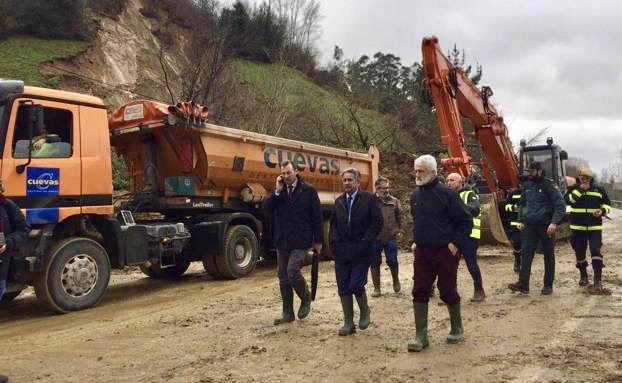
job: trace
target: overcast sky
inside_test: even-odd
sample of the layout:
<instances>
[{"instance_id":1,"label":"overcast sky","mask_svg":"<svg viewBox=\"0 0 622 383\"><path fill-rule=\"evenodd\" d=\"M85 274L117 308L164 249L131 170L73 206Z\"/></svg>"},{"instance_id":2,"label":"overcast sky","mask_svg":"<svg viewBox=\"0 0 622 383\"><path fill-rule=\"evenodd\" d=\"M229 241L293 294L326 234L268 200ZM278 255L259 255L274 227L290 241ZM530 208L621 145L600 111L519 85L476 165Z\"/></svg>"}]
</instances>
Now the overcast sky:
<instances>
[{"instance_id":1,"label":"overcast sky","mask_svg":"<svg viewBox=\"0 0 622 383\"><path fill-rule=\"evenodd\" d=\"M619 159L617 152L622 148L622 103L619 99L622 88L622 1L517 1L500 1L346 0L322 0L322 34L318 44L324 64L331 59L334 46L339 45L344 51L345 58L357 58L364 54L371 55L379 51L396 54L407 65L421 61L421 41L424 36L436 35L445 53L455 43L466 52L467 63L480 62L484 75L480 85L489 85L494 90L493 103L502 112L514 143L543 127L550 126L549 135L572 156L583 158L600 174L600 169Z\"/></svg>"}]
</instances>

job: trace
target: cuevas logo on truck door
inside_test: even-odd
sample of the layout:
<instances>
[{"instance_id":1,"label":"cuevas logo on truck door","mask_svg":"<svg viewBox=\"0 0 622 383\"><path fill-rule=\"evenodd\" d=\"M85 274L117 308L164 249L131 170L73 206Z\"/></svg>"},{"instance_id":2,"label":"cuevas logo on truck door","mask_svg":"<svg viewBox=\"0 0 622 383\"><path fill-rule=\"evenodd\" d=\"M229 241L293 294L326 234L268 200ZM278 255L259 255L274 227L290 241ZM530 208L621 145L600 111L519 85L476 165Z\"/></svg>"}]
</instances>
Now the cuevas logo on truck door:
<instances>
[{"instance_id":1,"label":"cuevas logo on truck door","mask_svg":"<svg viewBox=\"0 0 622 383\"><path fill-rule=\"evenodd\" d=\"M283 160L290 160L300 172L307 170L311 172L319 171L320 174L327 174L338 175L340 172L340 163L338 159L328 157L319 155L308 154L297 152L285 151L274 148L266 148L264 151L264 161L267 167L272 168L276 168Z\"/></svg>"},{"instance_id":2,"label":"cuevas logo on truck door","mask_svg":"<svg viewBox=\"0 0 622 383\"><path fill-rule=\"evenodd\" d=\"M27 169L26 186L27 196L50 196L59 194L60 181L58 168L46 168L28 167Z\"/></svg>"}]
</instances>

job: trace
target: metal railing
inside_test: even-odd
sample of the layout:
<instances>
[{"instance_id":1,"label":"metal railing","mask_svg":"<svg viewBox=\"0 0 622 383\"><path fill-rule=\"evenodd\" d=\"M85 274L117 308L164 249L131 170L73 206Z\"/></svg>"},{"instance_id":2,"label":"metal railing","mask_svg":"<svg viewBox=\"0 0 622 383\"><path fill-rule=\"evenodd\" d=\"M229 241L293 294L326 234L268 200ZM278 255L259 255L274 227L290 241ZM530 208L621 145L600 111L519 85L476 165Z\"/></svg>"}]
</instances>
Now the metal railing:
<instances>
[{"instance_id":1,"label":"metal railing","mask_svg":"<svg viewBox=\"0 0 622 383\"><path fill-rule=\"evenodd\" d=\"M611 200L612 207L620 209L622 209L622 201L620 200Z\"/></svg>"}]
</instances>

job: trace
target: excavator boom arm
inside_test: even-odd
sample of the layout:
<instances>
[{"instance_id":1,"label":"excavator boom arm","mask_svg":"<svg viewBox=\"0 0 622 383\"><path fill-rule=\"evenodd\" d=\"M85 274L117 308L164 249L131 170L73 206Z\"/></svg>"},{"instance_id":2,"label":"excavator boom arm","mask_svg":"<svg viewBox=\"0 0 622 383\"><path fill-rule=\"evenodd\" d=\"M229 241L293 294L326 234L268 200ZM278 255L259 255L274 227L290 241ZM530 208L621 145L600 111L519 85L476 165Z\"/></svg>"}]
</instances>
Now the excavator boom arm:
<instances>
[{"instance_id":1,"label":"excavator boom arm","mask_svg":"<svg viewBox=\"0 0 622 383\"><path fill-rule=\"evenodd\" d=\"M488 160L482 159L480 165L490 190L495 193L514 188L518 185L518 167L506 126L493 105L488 102L492 92L489 87L483 87L482 91L478 90L462 69L453 67L441 50L436 36L424 38L422 43L423 65L425 73L424 83L430 91L435 107L441 133L441 140L448 148L450 158L443 160L443 165L450 171L455 171L464 176L470 175L471 158L467 152L460 115L463 115L473 123L475 137L479 141ZM491 163L496 173L496 180L487 163Z\"/></svg>"}]
</instances>

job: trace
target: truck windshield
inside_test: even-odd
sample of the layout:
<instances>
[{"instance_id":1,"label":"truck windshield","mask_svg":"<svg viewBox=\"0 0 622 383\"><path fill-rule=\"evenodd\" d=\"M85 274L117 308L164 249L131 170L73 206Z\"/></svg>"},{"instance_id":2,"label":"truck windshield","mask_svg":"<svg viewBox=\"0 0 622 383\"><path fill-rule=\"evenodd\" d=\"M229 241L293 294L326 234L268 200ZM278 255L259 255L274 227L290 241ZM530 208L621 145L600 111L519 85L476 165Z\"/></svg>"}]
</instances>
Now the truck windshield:
<instances>
[{"instance_id":1,"label":"truck windshield","mask_svg":"<svg viewBox=\"0 0 622 383\"><path fill-rule=\"evenodd\" d=\"M553 169L554 162L553 159L553 151L550 149L539 149L541 150L525 151L523 153L523 161L522 168L527 169L530 163L536 161L541 163L546 178L553 179L555 175L555 169Z\"/></svg>"}]
</instances>

